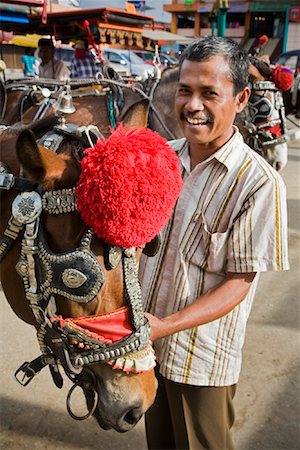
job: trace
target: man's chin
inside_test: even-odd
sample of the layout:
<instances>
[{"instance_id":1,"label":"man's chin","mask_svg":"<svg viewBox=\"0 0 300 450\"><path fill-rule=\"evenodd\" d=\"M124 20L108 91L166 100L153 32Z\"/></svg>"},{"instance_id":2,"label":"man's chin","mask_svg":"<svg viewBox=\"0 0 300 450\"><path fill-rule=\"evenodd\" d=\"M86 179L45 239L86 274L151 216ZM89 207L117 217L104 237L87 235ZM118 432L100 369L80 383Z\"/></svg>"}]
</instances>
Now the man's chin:
<instances>
[{"instance_id":1,"label":"man's chin","mask_svg":"<svg viewBox=\"0 0 300 450\"><path fill-rule=\"evenodd\" d=\"M185 136L191 145L192 144L199 144L204 145L208 144L211 140L209 130L203 130L205 129L199 130L194 130L189 127L190 128L185 128L184 132Z\"/></svg>"}]
</instances>

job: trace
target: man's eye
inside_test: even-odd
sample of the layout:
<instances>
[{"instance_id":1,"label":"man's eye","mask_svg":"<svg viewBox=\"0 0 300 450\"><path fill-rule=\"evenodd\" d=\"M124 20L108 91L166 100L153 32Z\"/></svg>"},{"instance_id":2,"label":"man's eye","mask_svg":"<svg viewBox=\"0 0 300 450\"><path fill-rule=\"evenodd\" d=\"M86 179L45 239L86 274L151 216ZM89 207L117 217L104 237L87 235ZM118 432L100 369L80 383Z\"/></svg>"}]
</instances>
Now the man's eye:
<instances>
[{"instance_id":1,"label":"man's eye","mask_svg":"<svg viewBox=\"0 0 300 450\"><path fill-rule=\"evenodd\" d=\"M189 92L190 91L186 88L182 87L180 89L179 87L177 91L178 93L179 94L185 94Z\"/></svg>"},{"instance_id":2,"label":"man's eye","mask_svg":"<svg viewBox=\"0 0 300 450\"><path fill-rule=\"evenodd\" d=\"M209 97L215 97L219 95L214 91L207 91L203 94L208 98Z\"/></svg>"}]
</instances>

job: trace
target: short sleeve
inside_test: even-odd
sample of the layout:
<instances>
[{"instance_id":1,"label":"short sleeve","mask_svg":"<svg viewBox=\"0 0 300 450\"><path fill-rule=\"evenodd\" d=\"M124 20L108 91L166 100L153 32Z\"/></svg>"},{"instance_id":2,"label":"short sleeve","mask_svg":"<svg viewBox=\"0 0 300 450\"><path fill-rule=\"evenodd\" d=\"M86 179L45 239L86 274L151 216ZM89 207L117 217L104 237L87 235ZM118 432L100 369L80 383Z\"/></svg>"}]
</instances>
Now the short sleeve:
<instances>
[{"instance_id":1,"label":"short sleeve","mask_svg":"<svg viewBox=\"0 0 300 450\"><path fill-rule=\"evenodd\" d=\"M228 246L227 269L228 272L258 272L288 270L289 266L288 260L287 217L286 191L284 183L280 175L276 173L271 177L264 180L254 191L245 202L241 212L235 220L229 238Z\"/></svg>"}]
</instances>

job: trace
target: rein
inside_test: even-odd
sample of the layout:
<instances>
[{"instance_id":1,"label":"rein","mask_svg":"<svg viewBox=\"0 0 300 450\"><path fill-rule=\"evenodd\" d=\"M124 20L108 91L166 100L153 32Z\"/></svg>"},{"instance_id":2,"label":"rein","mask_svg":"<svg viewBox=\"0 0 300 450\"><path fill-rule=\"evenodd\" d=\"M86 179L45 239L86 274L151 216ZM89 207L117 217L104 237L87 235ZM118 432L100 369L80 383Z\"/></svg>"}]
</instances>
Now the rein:
<instances>
[{"instance_id":1,"label":"rein","mask_svg":"<svg viewBox=\"0 0 300 450\"><path fill-rule=\"evenodd\" d=\"M150 94L144 92L143 89L139 88L137 84L135 85L128 85L124 83L119 81L102 78L101 74L97 74L96 77L97 79L99 75L99 81L106 82L120 87L129 89L140 94L142 98L148 101L150 110L154 113L159 121L165 132L169 135L171 139L175 139L173 132L168 128L162 116L153 103L153 99L154 91L157 86L160 79L157 79L154 85L154 89L151 89ZM125 110L118 118L119 122L125 116L126 112ZM137 100L135 104L139 104L141 100Z\"/></svg>"},{"instance_id":2,"label":"rein","mask_svg":"<svg viewBox=\"0 0 300 450\"><path fill-rule=\"evenodd\" d=\"M20 259L16 266L16 270L23 280L26 297L38 324L37 337L42 355L32 361L24 363L15 373L15 378L25 387L44 366L49 366L53 380L57 387L62 387L63 381L59 371L58 362L62 365L65 373L75 384L70 390L67 401L67 408L72 417L81 419L70 412L70 396L76 386L82 386L81 375L83 368L95 363L108 363L127 372L149 370L155 365L153 352L149 344L150 328L148 321L144 316L140 285L138 279L138 267L135 248L124 248L107 245L106 266L113 271L121 262L123 274L125 298L128 306L121 308L128 325L116 341L106 336L102 325L108 321L111 316L120 314L117 309L114 313L98 314L86 318L64 319L56 315L56 304L54 295L58 295L79 303L86 304L94 299L104 283L104 271L91 249L93 232L87 228L78 246L71 252L56 254L50 251L45 238L42 222L42 213L59 215L76 212L75 188L52 191L42 191L41 187L32 183L26 179L14 176L6 165L1 162L0 169L0 190L20 190L12 203L12 213L0 244L0 257L2 261L22 231L23 233ZM95 404L92 409L83 419L92 414ZM109 324L110 329L114 330L114 324ZM94 392L96 388L89 386Z\"/></svg>"}]
</instances>

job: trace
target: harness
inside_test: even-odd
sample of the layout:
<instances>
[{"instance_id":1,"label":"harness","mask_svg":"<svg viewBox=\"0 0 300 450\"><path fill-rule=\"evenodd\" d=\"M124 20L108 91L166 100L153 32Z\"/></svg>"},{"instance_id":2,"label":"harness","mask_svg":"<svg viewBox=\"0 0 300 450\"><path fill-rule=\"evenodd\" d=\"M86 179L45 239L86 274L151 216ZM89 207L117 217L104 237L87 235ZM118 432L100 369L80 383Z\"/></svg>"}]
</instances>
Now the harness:
<instances>
[{"instance_id":1,"label":"harness","mask_svg":"<svg viewBox=\"0 0 300 450\"><path fill-rule=\"evenodd\" d=\"M282 94L276 87L274 83L270 81L257 81L252 84L252 93L249 100L247 108L245 109L246 115L244 118L244 123L250 135L248 141L249 145L257 151L260 152L266 147L283 143L287 141L286 134L285 111ZM272 100L266 97L267 92L271 94ZM275 112L278 118L272 118Z\"/></svg>"},{"instance_id":2,"label":"harness","mask_svg":"<svg viewBox=\"0 0 300 450\"><path fill-rule=\"evenodd\" d=\"M44 192L40 187L23 178L14 176L5 164L0 163L0 190L15 190L20 192L13 201L12 212L3 237L0 241L0 262L4 258L20 234L23 233L20 258L16 266L16 270L23 280L26 297L39 326L37 334L41 355L33 361L23 363L15 373L15 378L25 387L44 366L49 366L53 380L57 387L62 387L63 381L59 371L58 362L62 365L65 373L74 383L67 398L67 409L72 417L81 420L91 415L95 409L98 400L94 385L88 387L95 392L94 405L86 416L78 417L72 413L70 405L70 396L76 386L82 386L80 375L83 369L96 362L107 363L126 371L137 370L148 370L155 365L153 351L149 344L150 326L144 315L138 278L138 265L136 261L136 248L123 248L106 244L105 265L108 270L114 270L122 263L125 298L128 306L107 314L101 314L75 319L64 319L56 314L55 294L85 305L94 299L104 283L104 271L91 249L93 233L90 229L86 229L77 247L72 251L60 254L53 253L49 248L44 232L42 214L63 214L76 212L75 188ZM103 325L112 318L121 318L117 325L122 331L117 339L112 339ZM57 139L51 140L55 151L61 142L61 133L67 132L59 126L51 134L57 134ZM72 123L67 133L72 134L70 130L77 127ZM41 141L49 141L48 133ZM114 328L110 322L108 328ZM74 136L79 135L77 129Z\"/></svg>"}]
</instances>

